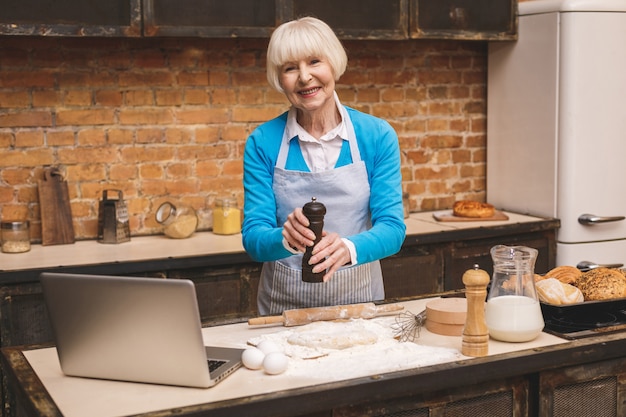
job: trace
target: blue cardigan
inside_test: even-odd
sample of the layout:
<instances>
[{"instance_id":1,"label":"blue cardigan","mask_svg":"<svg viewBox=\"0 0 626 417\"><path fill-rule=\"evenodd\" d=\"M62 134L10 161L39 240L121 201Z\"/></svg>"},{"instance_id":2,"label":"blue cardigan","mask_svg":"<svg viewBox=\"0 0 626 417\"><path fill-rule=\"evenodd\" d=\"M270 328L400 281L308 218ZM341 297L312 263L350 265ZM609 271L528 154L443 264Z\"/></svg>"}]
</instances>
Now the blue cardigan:
<instances>
[{"instance_id":1,"label":"blue cardigan","mask_svg":"<svg viewBox=\"0 0 626 417\"><path fill-rule=\"evenodd\" d=\"M355 245L358 264L370 262L392 255L399 251L404 240L406 227L403 218L400 160L400 153L397 135L393 129L386 121L350 108L346 108L353 125L362 159L366 165L371 192L370 201L370 210L372 227L368 230L352 236L341 236L351 240ZM245 145L244 160L244 220L242 230L243 247L253 259L260 262L275 261L292 255L282 244L282 224L277 225L275 196L272 189L274 169L287 120L287 111L280 116L261 125L252 132ZM285 170L309 171L300 149L298 140L291 140ZM352 163L348 140L344 142L336 167L342 166Z\"/></svg>"}]
</instances>

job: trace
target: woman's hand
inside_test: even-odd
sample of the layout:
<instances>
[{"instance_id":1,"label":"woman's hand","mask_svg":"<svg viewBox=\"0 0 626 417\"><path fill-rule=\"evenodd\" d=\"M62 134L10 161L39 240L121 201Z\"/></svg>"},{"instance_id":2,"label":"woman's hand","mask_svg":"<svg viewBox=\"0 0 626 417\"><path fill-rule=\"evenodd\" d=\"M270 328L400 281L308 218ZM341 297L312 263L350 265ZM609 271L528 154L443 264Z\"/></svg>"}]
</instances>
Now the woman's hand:
<instances>
[{"instance_id":1,"label":"woman's hand","mask_svg":"<svg viewBox=\"0 0 626 417\"><path fill-rule=\"evenodd\" d=\"M314 248L310 260L310 264L315 265L312 272L317 273L326 270L323 280L325 282L331 279L334 272L351 261L351 257L350 252L347 246L338 234L334 232L330 233L324 231L323 236L319 243Z\"/></svg>"},{"instance_id":2,"label":"woman's hand","mask_svg":"<svg viewBox=\"0 0 626 417\"><path fill-rule=\"evenodd\" d=\"M296 208L293 212L289 214L284 224L282 233L283 237L287 242L291 248L303 253L305 252L306 247L314 245L315 233L308 228L309 224L309 220L302 212L302 208Z\"/></svg>"},{"instance_id":3,"label":"woman's hand","mask_svg":"<svg viewBox=\"0 0 626 417\"><path fill-rule=\"evenodd\" d=\"M323 230L322 238L314 248L310 262L314 266L313 271L315 273L326 271L323 280L328 281L339 268L351 261L350 251L341 238L337 233L329 233ZM283 226L282 235L290 246L297 251L304 253L307 247L313 246L315 237L315 233L308 228L309 221L303 213L301 208L296 208L293 212L289 214L286 221Z\"/></svg>"}]
</instances>

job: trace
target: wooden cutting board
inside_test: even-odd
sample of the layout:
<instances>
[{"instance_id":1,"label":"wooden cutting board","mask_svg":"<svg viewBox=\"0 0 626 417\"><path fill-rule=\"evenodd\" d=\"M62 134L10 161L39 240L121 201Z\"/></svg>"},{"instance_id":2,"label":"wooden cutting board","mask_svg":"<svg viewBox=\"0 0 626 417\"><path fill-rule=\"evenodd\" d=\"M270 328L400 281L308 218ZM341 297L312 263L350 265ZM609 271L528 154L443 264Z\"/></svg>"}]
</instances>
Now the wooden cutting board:
<instances>
[{"instance_id":1,"label":"wooden cutting board","mask_svg":"<svg viewBox=\"0 0 626 417\"><path fill-rule=\"evenodd\" d=\"M454 216L452 210L446 210L433 213L433 216L436 220L444 222L465 222L488 221L507 220L510 218L506 214L500 211L496 210L493 216L485 218L474 218Z\"/></svg>"},{"instance_id":2,"label":"wooden cutting board","mask_svg":"<svg viewBox=\"0 0 626 417\"><path fill-rule=\"evenodd\" d=\"M70 244L75 242L75 236L73 227L71 210L67 183L63 178L60 172L57 168L48 168L44 170L44 179L38 181L38 190L41 214L42 232L42 245Z\"/></svg>"}]
</instances>

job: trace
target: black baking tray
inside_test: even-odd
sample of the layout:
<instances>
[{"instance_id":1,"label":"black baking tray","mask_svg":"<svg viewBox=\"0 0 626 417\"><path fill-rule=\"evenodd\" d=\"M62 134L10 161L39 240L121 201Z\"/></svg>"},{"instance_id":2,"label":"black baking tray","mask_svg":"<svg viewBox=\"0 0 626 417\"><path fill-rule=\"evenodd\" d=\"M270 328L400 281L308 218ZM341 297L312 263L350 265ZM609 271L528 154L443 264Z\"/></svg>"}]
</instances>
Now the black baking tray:
<instances>
[{"instance_id":1,"label":"black baking tray","mask_svg":"<svg viewBox=\"0 0 626 417\"><path fill-rule=\"evenodd\" d=\"M590 301L567 305L556 305L540 302L545 324L544 331L570 340L610 333L626 331L626 298L597 301Z\"/></svg>"},{"instance_id":2,"label":"black baking tray","mask_svg":"<svg viewBox=\"0 0 626 417\"><path fill-rule=\"evenodd\" d=\"M572 304L558 305L541 302L541 310L544 314L548 314L556 316L567 316L572 315L576 316L581 315L594 314L599 312L608 311L622 310L626 309L626 298L615 298L610 300L588 301Z\"/></svg>"},{"instance_id":3,"label":"black baking tray","mask_svg":"<svg viewBox=\"0 0 626 417\"><path fill-rule=\"evenodd\" d=\"M621 298L617 299L592 301L588 301L579 303L564 305L557 305L546 303L540 301L542 312L545 316L547 315L559 317L564 316L581 316L592 315L604 312L612 312L626 309L626 298Z\"/></svg>"}]
</instances>

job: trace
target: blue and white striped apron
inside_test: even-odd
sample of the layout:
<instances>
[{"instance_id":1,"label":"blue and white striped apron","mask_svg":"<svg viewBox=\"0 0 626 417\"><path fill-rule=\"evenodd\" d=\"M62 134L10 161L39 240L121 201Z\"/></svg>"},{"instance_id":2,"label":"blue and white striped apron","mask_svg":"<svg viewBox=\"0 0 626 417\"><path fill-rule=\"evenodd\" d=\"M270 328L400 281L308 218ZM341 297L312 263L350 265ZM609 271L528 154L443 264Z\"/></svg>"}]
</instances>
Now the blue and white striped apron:
<instances>
[{"instance_id":1,"label":"blue and white striped apron","mask_svg":"<svg viewBox=\"0 0 626 417\"><path fill-rule=\"evenodd\" d=\"M284 134L275 169L273 180L273 188L277 203L277 220L279 225L284 224L289 214L297 207L301 207L314 197L326 206L324 231L336 232L343 237L348 237L371 228L369 207L370 191L366 167L360 155L353 126L345 109L341 107L342 117L347 126L348 136L353 164L321 172L307 172L286 170L285 166L289 149L289 138ZM259 312L264 315L271 314L281 314L283 310L290 309L356 303L384 299L384 288L379 261L344 267L334 273L331 279L324 283L303 283L301 267L302 253L273 262L266 262L263 267L258 297Z\"/></svg>"}]
</instances>

